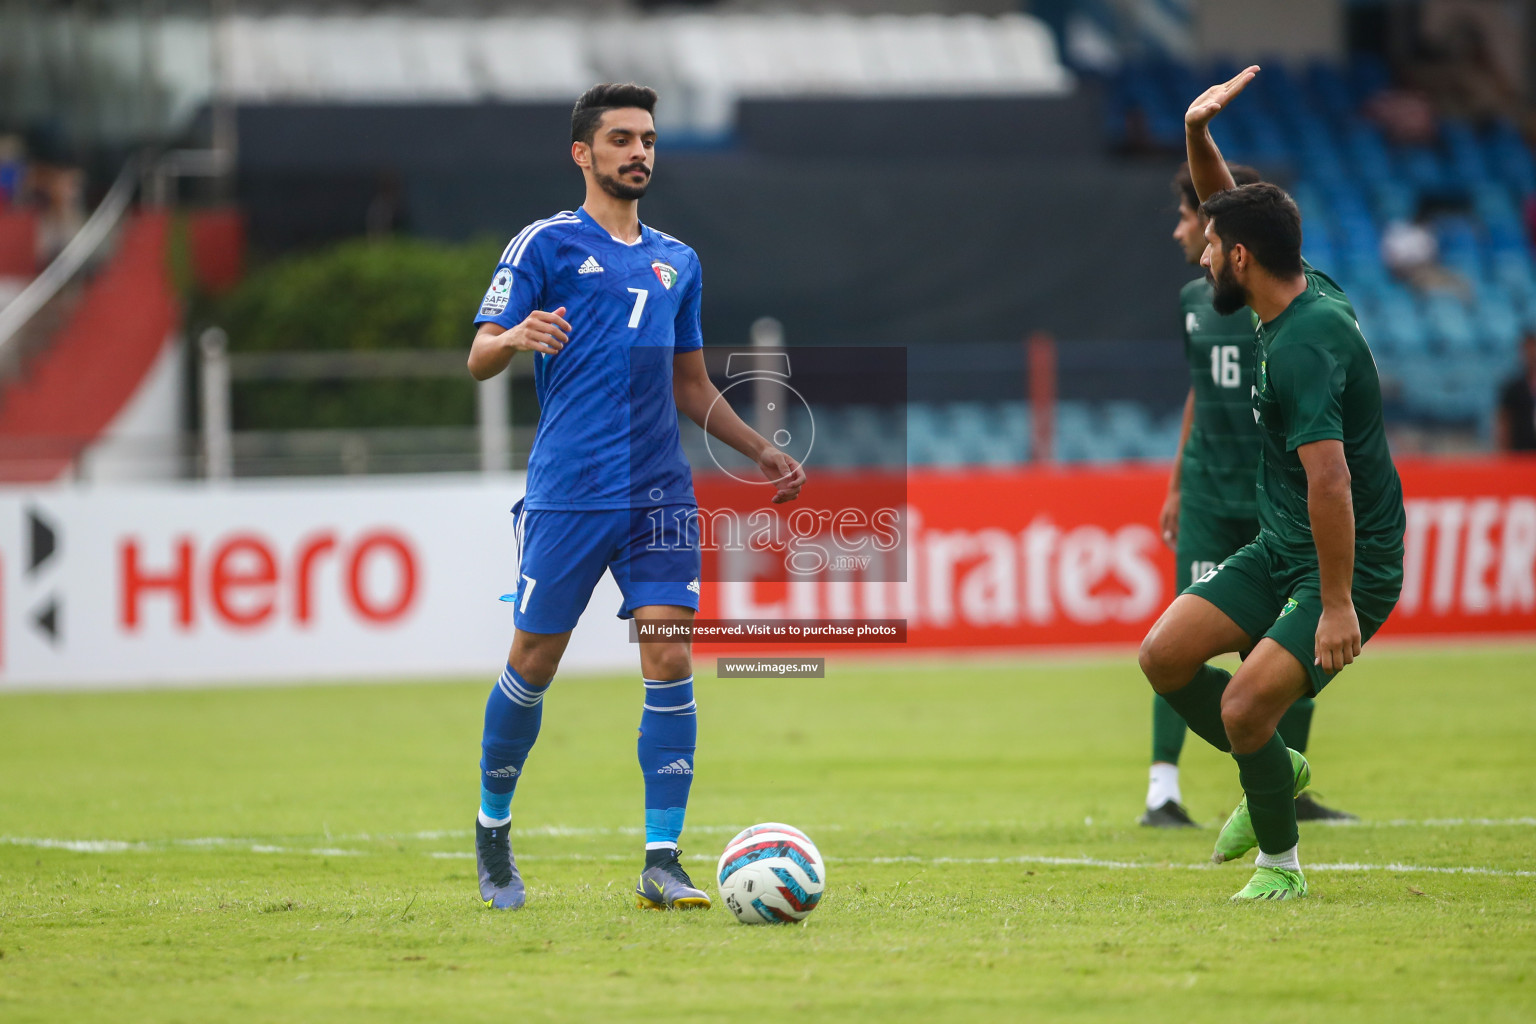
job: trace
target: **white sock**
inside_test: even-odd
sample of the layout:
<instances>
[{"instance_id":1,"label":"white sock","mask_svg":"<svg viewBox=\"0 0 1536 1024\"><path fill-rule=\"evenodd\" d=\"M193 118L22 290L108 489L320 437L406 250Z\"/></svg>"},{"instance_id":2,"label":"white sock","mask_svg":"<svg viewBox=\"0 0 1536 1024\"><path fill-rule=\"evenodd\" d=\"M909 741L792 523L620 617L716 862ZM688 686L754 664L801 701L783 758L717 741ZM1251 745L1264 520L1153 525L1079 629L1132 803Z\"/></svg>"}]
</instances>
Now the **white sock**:
<instances>
[{"instance_id":1,"label":"white sock","mask_svg":"<svg viewBox=\"0 0 1536 1024\"><path fill-rule=\"evenodd\" d=\"M1147 809L1158 809L1170 800L1182 805L1182 798L1179 785L1179 769L1177 765L1158 761L1150 766L1149 785L1146 801Z\"/></svg>"},{"instance_id":2,"label":"white sock","mask_svg":"<svg viewBox=\"0 0 1536 1024\"><path fill-rule=\"evenodd\" d=\"M1256 866L1279 868L1294 871L1300 871L1298 852L1299 844L1280 854L1272 855L1259 851L1256 860Z\"/></svg>"},{"instance_id":3,"label":"white sock","mask_svg":"<svg viewBox=\"0 0 1536 1024\"><path fill-rule=\"evenodd\" d=\"M480 825L487 828L497 827L509 824L511 820L510 814L504 819L498 821L487 818L483 810L477 813L477 819Z\"/></svg>"}]
</instances>

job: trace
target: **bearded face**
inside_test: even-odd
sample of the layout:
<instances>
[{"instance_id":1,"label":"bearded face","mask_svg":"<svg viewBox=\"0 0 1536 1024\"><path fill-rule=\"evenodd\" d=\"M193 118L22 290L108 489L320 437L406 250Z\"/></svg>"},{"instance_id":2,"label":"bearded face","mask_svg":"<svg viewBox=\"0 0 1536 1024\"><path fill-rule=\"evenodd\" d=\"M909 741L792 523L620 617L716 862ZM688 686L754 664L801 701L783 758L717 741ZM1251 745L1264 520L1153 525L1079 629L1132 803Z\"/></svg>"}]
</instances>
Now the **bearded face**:
<instances>
[{"instance_id":1,"label":"bearded face","mask_svg":"<svg viewBox=\"0 0 1536 1024\"><path fill-rule=\"evenodd\" d=\"M1217 313L1224 316L1233 314L1248 305L1248 296L1246 291L1236 279L1229 261L1221 260L1218 267L1214 265L1208 274L1214 286L1212 304Z\"/></svg>"}]
</instances>

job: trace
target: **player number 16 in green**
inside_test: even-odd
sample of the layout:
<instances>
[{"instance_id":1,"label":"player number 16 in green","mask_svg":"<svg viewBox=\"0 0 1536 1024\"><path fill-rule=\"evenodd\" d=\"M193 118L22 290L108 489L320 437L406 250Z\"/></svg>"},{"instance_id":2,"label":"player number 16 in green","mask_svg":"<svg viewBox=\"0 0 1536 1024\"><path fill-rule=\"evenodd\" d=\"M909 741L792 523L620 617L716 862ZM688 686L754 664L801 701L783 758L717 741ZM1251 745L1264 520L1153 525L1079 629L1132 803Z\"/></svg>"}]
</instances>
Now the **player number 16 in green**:
<instances>
[{"instance_id":1,"label":"player number 16 in green","mask_svg":"<svg viewBox=\"0 0 1536 1024\"><path fill-rule=\"evenodd\" d=\"M1211 373L1214 381L1219 387L1234 388L1240 386L1241 374L1241 359L1239 346L1233 345L1212 346L1210 351L1211 359Z\"/></svg>"}]
</instances>

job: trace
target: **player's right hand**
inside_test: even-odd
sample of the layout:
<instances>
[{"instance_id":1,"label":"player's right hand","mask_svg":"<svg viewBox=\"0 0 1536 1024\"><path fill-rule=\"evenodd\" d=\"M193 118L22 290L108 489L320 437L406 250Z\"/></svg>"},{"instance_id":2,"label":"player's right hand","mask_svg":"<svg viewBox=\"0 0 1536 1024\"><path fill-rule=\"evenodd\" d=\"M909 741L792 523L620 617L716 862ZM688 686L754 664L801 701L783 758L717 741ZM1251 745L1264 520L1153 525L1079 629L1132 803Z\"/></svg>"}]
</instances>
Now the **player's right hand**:
<instances>
[{"instance_id":1,"label":"player's right hand","mask_svg":"<svg viewBox=\"0 0 1536 1024\"><path fill-rule=\"evenodd\" d=\"M534 311L523 321L506 332L502 337L503 344L514 350L523 350L553 354L559 353L569 340L570 324L563 318L567 307L560 307L552 312Z\"/></svg>"},{"instance_id":2,"label":"player's right hand","mask_svg":"<svg viewBox=\"0 0 1536 1024\"><path fill-rule=\"evenodd\" d=\"M1250 66L1228 81L1211 87L1194 100L1186 112L1185 121L1187 128L1198 129L1205 127L1226 105L1241 92L1260 70L1259 65Z\"/></svg>"},{"instance_id":3,"label":"player's right hand","mask_svg":"<svg viewBox=\"0 0 1536 1024\"><path fill-rule=\"evenodd\" d=\"M1314 664L1329 672L1338 672L1358 658L1362 649L1362 635L1357 616L1352 604L1347 602L1336 607L1324 606L1315 635Z\"/></svg>"},{"instance_id":4,"label":"player's right hand","mask_svg":"<svg viewBox=\"0 0 1536 1024\"><path fill-rule=\"evenodd\" d=\"M1166 547L1175 552L1179 529L1179 515L1181 500L1180 492L1176 490L1170 490L1165 500L1159 516L1159 533Z\"/></svg>"}]
</instances>

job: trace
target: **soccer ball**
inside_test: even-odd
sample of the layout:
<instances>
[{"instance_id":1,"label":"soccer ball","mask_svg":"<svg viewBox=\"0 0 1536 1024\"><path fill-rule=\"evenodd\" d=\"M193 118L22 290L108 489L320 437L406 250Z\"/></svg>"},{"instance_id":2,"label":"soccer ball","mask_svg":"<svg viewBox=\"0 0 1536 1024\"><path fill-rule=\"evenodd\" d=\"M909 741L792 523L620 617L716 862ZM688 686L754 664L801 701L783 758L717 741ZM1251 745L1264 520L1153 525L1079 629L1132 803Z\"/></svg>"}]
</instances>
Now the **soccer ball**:
<instances>
[{"instance_id":1,"label":"soccer ball","mask_svg":"<svg viewBox=\"0 0 1536 1024\"><path fill-rule=\"evenodd\" d=\"M802 831L780 823L764 823L745 829L728 842L718 864L717 876L721 897L739 921L749 924L792 922L802 920L817 906L824 889L826 874L824 862L817 848Z\"/></svg>"}]
</instances>

